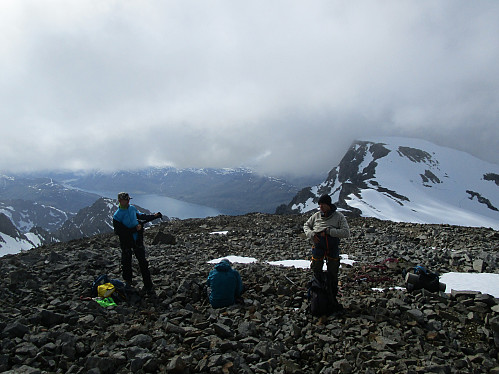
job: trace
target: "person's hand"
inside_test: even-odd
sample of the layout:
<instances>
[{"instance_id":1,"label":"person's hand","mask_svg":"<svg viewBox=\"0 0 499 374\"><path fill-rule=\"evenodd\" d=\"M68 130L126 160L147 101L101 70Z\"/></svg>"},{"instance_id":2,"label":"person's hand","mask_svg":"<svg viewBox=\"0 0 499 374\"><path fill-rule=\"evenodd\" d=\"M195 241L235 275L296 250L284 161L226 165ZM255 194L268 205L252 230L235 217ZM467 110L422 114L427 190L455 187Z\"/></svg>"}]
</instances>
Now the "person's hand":
<instances>
[{"instance_id":1,"label":"person's hand","mask_svg":"<svg viewBox=\"0 0 499 374\"><path fill-rule=\"evenodd\" d=\"M139 231L142 229L142 225L140 224L139 223L136 227L136 230Z\"/></svg>"},{"instance_id":2,"label":"person's hand","mask_svg":"<svg viewBox=\"0 0 499 374\"><path fill-rule=\"evenodd\" d=\"M314 233L313 239L314 243L319 243L320 241L320 237L325 237L327 234L325 229L324 231L322 231L318 233Z\"/></svg>"},{"instance_id":3,"label":"person's hand","mask_svg":"<svg viewBox=\"0 0 499 374\"><path fill-rule=\"evenodd\" d=\"M320 237L319 239L318 234L314 234L313 238L312 238L314 243L319 243L320 241Z\"/></svg>"}]
</instances>

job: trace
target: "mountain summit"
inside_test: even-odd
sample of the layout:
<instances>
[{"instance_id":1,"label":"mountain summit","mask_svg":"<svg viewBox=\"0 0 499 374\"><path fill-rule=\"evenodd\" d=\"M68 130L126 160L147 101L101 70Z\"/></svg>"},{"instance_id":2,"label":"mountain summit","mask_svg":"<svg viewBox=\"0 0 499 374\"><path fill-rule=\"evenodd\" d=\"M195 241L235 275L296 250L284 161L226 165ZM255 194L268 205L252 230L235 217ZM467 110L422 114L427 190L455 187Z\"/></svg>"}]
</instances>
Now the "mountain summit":
<instances>
[{"instance_id":1,"label":"mountain summit","mask_svg":"<svg viewBox=\"0 0 499 374\"><path fill-rule=\"evenodd\" d=\"M340 208L348 214L370 217L399 222L410 222L492 227L497 230L499 226L499 166L481 160L466 153L437 145L418 139L390 137L359 140L353 143L337 167L332 169L324 182L318 185L302 189L286 207L280 207L277 211L307 212L317 208L318 197L328 193Z\"/></svg>"}]
</instances>

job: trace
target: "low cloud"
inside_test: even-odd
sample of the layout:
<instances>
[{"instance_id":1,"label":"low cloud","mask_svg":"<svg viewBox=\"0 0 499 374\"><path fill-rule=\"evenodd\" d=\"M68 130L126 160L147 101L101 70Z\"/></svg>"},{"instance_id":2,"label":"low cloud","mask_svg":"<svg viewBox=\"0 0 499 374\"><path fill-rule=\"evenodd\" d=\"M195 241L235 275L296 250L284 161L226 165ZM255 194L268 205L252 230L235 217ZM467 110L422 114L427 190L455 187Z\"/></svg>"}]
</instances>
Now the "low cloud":
<instances>
[{"instance_id":1,"label":"low cloud","mask_svg":"<svg viewBox=\"0 0 499 374\"><path fill-rule=\"evenodd\" d=\"M39 4L21 0L1 2L0 23L5 30L0 39L0 96L1 150L0 170L16 171L59 168L112 169L165 165L181 167L227 167L250 166L264 173L303 175L326 172L336 166L354 139L388 135L419 137L468 152L487 161L499 163L499 111L499 30L497 2L438 1L399 1L346 3L341 1L287 2L229 2L205 3L148 1L89 1L71 4L64 1L49 1Z\"/></svg>"}]
</instances>

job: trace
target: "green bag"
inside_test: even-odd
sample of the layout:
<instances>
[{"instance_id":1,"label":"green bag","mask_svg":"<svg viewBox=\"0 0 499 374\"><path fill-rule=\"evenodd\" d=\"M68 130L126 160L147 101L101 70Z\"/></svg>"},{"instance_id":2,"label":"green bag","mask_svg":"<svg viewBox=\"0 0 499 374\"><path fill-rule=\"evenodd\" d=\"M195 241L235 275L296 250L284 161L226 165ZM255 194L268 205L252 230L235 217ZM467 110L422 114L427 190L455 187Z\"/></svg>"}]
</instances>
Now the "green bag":
<instances>
[{"instance_id":1,"label":"green bag","mask_svg":"<svg viewBox=\"0 0 499 374\"><path fill-rule=\"evenodd\" d=\"M97 298L95 301L100 305L104 307L114 306L118 306L117 305L112 298L108 297L106 298L101 299Z\"/></svg>"}]
</instances>

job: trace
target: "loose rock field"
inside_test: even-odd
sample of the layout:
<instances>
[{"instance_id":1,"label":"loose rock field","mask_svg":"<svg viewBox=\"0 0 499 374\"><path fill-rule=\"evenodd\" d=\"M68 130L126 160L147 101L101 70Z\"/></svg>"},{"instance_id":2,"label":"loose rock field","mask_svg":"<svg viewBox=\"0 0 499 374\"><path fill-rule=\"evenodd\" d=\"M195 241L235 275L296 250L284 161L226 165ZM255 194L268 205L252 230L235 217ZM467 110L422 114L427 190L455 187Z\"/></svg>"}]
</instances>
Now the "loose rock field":
<instances>
[{"instance_id":1,"label":"loose rock field","mask_svg":"<svg viewBox=\"0 0 499 374\"><path fill-rule=\"evenodd\" d=\"M302 226L309 215L271 215L254 213L242 216L221 216L202 219L177 220L152 226L145 234L148 257L157 295L106 308L89 298L91 282L102 273L121 279L118 237L109 234L36 248L27 252L0 258L0 372L17 373L379 373L499 373L499 300L491 296L475 292L430 293L426 291L406 292L402 271L421 264L441 274L452 271L498 273L499 233L491 229L387 222L366 218L348 218L353 236L341 243L341 252L354 261L353 266L343 265L340 271L340 299L347 313L339 318L315 318L307 313L307 284L311 275L308 269L269 265L268 261L310 259L310 245L303 235ZM244 304L220 309L211 308L205 297L205 280L212 266L208 261L230 255L253 257L258 262L233 265L241 274L245 287ZM137 290L141 287L140 275L135 278Z\"/></svg>"}]
</instances>

